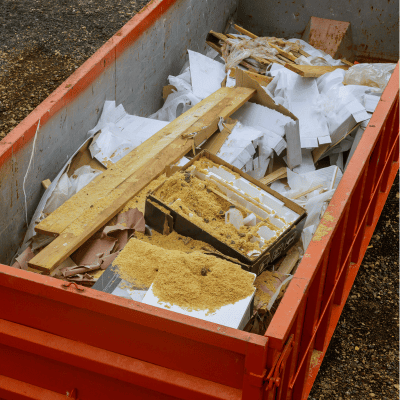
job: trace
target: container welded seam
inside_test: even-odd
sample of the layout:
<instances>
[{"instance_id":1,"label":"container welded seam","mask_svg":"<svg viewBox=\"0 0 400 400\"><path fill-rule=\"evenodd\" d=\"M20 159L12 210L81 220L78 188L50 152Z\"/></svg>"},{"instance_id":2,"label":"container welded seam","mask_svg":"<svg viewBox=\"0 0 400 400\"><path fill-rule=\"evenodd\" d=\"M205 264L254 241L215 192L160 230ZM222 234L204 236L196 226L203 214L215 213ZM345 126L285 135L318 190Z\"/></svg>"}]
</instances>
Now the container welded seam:
<instances>
[{"instance_id":1,"label":"container welded seam","mask_svg":"<svg viewBox=\"0 0 400 400\"><path fill-rule=\"evenodd\" d=\"M67 105L73 101L99 77L105 69L111 66L127 47L133 43L168 10L178 0L153 0L140 11L98 50L62 84L40 104L4 138L0 142L0 167L17 152L33 140L39 120L41 126L44 126L49 119Z\"/></svg>"}]
</instances>

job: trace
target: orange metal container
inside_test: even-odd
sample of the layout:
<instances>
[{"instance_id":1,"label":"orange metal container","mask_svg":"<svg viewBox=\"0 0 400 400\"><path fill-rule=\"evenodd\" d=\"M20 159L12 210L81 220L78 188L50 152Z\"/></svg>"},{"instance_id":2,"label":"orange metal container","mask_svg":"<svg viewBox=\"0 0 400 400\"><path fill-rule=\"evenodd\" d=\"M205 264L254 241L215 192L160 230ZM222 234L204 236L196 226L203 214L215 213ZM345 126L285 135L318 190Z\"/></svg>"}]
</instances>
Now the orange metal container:
<instances>
[{"instance_id":1,"label":"orange metal container","mask_svg":"<svg viewBox=\"0 0 400 400\"><path fill-rule=\"evenodd\" d=\"M0 264L0 399L97 399L153 398L162 399L306 399L311 388L399 166L399 64L396 69L321 222L326 228L311 243L265 335L260 336L206 322L90 289L69 285L56 279ZM106 98L128 103L127 110L144 114L140 107L157 105L146 95L160 92L161 87L148 84L155 65L134 66L142 60L140 50L160 58L173 70L176 56L168 45L170 36L182 37L181 58L192 41L203 42L208 29L222 30L228 16L235 11L236 0L200 2L159 0L152 2L126 25L20 124L0 144L0 198L10 189L8 185L15 177L17 188L10 191L11 200L3 198L0 207L15 214L0 231L0 238L5 258L9 258L8 247L17 240L12 235L24 230L23 202L18 195L22 169L31 153L38 122L41 126L35 146L43 147L70 142L72 147L83 142L86 127L98 118L99 107ZM189 32L182 20L190 3L207 14L192 13L188 20L205 31ZM31 178L32 187L51 175L38 161ZM43 154L55 176L59 164L54 150ZM27 186L30 216L41 194ZM160 31L162 47L143 49ZM53 139L57 129L72 136ZM133 70L124 77L125 65L131 65ZM130 80L138 76L140 91ZM157 78L161 81L171 72L167 71ZM146 99L136 104L135 96Z\"/></svg>"}]
</instances>

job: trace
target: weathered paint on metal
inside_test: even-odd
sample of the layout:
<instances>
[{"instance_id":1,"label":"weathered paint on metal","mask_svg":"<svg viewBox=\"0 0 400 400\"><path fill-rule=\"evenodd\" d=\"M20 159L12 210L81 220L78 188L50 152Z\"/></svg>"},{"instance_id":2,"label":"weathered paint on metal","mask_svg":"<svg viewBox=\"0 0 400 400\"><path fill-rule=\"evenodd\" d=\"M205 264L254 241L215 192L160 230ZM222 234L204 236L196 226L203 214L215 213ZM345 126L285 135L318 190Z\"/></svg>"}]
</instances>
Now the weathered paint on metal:
<instances>
[{"instance_id":1,"label":"weathered paint on metal","mask_svg":"<svg viewBox=\"0 0 400 400\"><path fill-rule=\"evenodd\" d=\"M306 1L262 0L254 1L240 0L238 10L238 22L247 29L258 35L268 35L289 38L301 38L304 31L312 16L328 19L350 22L356 59L362 60L370 58L397 62L399 53L398 17L399 13L399 2L395 0L379 1L370 0L356 1L348 0L326 1L310 0Z\"/></svg>"}]
</instances>

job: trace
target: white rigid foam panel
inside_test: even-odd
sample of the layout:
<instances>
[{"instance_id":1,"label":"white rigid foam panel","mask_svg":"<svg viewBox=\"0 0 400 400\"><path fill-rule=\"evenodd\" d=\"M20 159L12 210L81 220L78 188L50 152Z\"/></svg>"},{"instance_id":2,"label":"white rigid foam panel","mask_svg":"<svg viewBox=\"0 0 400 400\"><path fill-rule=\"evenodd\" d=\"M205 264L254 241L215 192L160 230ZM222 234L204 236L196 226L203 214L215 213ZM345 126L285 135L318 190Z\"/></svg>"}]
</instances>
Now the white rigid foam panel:
<instances>
[{"instance_id":1,"label":"white rigid foam panel","mask_svg":"<svg viewBox=\"0 0 400 400\"><path fill-rule=\"evenodd\" d=\"M227 305L222 307L212 314L207 315L208 310L189 311L177 305L168 305L167 303L159 302L159 299L154 295L153 288L153 283L147 292L142 302L146 304L176 312L185 315L216 323L225 326L237 329L243 329L250 317L250 306L254 296L255 288L252 294L246 298L238 301L236 303ZM249 273L255 278L256 274Z\"/></svg>"}]
</instances>

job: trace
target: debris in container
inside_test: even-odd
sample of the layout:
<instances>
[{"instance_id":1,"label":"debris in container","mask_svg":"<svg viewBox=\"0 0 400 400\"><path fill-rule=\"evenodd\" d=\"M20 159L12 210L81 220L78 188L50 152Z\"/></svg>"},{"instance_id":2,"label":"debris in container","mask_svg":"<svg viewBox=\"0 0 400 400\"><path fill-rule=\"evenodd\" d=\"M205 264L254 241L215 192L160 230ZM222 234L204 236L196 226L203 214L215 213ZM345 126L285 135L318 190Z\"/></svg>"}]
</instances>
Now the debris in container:
<instances>
[{"instance_id":1,"label":"debris in container","mask_svg":"<svg viewBox=\"0 0 400 400\"><path fill-rule=\"evenodd\" d=\"M344 60L334 60L331 56L301 40L257 36L237 25L232 25L225 35L211 30L205 42L212 48L206 55L188 49L188 61L177 76L170 75L163 90L164 105L157 111L148 109L148 118L128 114L122 105L106 100L98 124L88 132L89 138L60 171L53 181L42 181L46 190L33 217L13 267L44 273L131 299L263 335L310 240L317 240L330 231L320 221L353 155L396 64L353 64ZM250 310L254 295L255 311L250 320Z\"/></svg>"}]
</instances>

